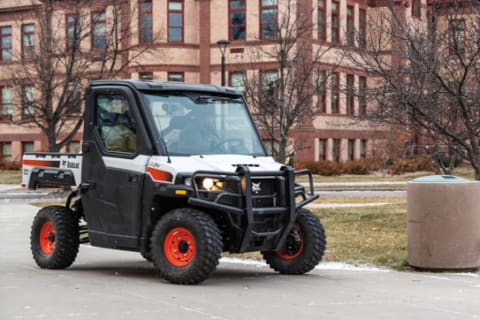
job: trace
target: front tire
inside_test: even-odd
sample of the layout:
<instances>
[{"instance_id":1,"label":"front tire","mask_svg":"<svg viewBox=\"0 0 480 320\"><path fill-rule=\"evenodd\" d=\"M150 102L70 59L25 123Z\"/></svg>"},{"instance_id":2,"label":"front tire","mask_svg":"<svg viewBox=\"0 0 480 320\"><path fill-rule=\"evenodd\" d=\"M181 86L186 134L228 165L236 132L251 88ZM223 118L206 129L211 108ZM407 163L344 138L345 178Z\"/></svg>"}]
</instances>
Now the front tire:
<instances>
[{"instance_id":1,"label":"front tire","mask_svg":"<svg viewBox=\"0 0 480 320\"><path fill-rule=\"evenodd\" d=\"M282 249L278 251L271 251L261 252L264 258L271 268L283 274L289 274L294 275L303 274L313 269L321 260L324 254L326 243L326 239L324 229L318 218L310 211L305 209L300 209L294 226L287 237Z\"/></svg>"},{"instance_id":2,"label":"front tire","mask_svg":"<svg viewBox=\"0 0 480 320\"><path fill-rule=\"evenodd\" d=\"M77 255L79 248L79 232L78 219L73 211L68 208L60 206L50 206L41 209L35 217L31 229L31 235L30 239L33 258L39 267L49 269L63 269L69 267L74 261Z\"/></svg>"},{"instance_id":3,"label":"front tire","mask_svg":"<svg viewBox=\"0 0 480 320\"><path fill-rule=\"evenodd\" d=\"M215 270L220 258L222 250L222 241L220 232L214 220L202 211L188 208L179 208L171 211L165 214L157 223L151 237L152 259L161 276L172 283L181 284L196 284L203 281Z\"/></svg>"}]
</instances>

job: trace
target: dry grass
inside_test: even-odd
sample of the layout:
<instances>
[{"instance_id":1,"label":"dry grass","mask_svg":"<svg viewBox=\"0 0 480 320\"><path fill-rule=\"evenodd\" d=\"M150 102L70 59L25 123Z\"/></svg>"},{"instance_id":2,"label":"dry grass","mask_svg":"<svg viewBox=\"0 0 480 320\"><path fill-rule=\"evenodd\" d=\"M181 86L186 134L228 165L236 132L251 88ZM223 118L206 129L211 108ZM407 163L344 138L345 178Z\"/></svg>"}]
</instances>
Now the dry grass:
<instances>
[{"instance_id":1,"label":"dry grass","mask_svg":"<svg viewBox=\"0 0 480 320\"><path fill-rule=\"evenodd\" d=\"M0 170L0 184L20 184L22 179L22 172L19 170Z\"/></svg>"},{"instance_id":2,"label":"dry grass","mask_svg":"<svg viewBox=\"0 0 480 320\"><path fill-rule=\"evenodd\" d=\"M406 208L404 204L394 204L386 206L373 207L338 208L318 209L313 210L323 223L327 234L327 249L324 261L340 261L355 264L368 264L393 268L405 268L407 255L406 248L407 243L406 230Z\"/></svg>"}]
</instances>

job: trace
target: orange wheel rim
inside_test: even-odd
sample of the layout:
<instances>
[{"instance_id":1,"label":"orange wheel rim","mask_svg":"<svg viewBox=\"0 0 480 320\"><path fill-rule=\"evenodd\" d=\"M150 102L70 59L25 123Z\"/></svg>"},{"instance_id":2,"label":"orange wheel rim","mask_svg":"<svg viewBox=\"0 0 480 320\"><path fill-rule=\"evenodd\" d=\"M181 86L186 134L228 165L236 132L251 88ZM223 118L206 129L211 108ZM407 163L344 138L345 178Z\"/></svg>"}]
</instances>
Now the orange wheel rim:
<instances>
[{"instance_id":1,"label":"orange wheel rim","mask_svg":"<svg viewBox=\"0 0 480 320\"><path fill-rule=\"evenodd\" d=\"M40 232L39 240L40 248L43 253L48 255L52 254L55 248L55 228L52 222L48 221L43 224L41 229Z\"/></svg>"},{"instance_id":2,"label":"orange wheel rim","mask_svg":"<svg viewBox=\"0 0 480 320\"><path fill-rule=\"evenodd\" d=\"M302 254L304 246L304 238L302 233L296 225L290 232L287 238L283 249L276 252L277 256L283 259L287 260L291 260L296 258Z\"/></svg>"},{"instance_id":3,"label":"orange wheel rim","mask_svg":"<svg viewBox=\"0 0 480 320\"><path fill-rule=\"evenodd\" d=\"M196 246L195 243L195 239L192 233L188 229L177 227L170 230L167 234L165 238L164 247L165 257L169 263L176 267L183 267L188 265L193 259L195 255Z\"/></svg>"}]
</instances>

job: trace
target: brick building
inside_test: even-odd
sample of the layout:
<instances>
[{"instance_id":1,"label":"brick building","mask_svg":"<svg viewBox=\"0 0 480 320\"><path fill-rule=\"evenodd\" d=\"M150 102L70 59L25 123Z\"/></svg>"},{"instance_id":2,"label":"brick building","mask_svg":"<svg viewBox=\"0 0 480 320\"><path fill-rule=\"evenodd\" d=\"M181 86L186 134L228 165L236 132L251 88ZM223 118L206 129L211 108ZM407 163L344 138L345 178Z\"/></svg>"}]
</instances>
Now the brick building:
<instances>
[{"instance_id":1,"label":"brick building","mask_svg":"<svg viewBox=\"0 0 480 320\"><path fill-rule=\"evenodd\" d=\"M132 0L127 2L132 18L131 27L133 32L128 44L140 47L149 46L149 55L141 55L129 64L122 74L126 78L178 81L221 84L221 53L217 44L218 40L229 40L225 53L227 85L241 86L241 67L247 59L249 48L269 45L271 19L278 16L288 0ZM19 125L15 109L22 108L13 101L35 99L35 89L31 84L15 90L9 82L14 65L23 63L20 57L35 49L38 25L28 14L40 1L24 0L0 1L0 156L1 160L18 160L25 151L48 151L47 140L37 127L27 124ZM352 125L353 115L366 106L363 102L345 92L330 90L324 96L326 108L310 123L293 130L291 137L298 151L297 156L299 160L315 161L322 159L338 161L368 157L372 150L388 137L390 130L365 123ZM362 32L367 26L367 22L382 5L379 1L345 0L291 0L293 6L300 3L311 10L311 21L313 28L305 42L311 44L313 50L319 46L342 46L347 44L358 50L361 42L353 40L353 33ZM107 1L96 1L92 8L82 8L90 12L92 33L92 39L82 39L82 50L88 51L97 45L102 45L104 29L112 14ZM360 90L368 85L368 77L348 64L339 67L332 81ZM426 0L394 1L405 16L425 16ZM66 42L72 33L72 18L68 6L56 6L52 15L60 21L59 28L63 28ZM66 151L78 151L81 139L81 129L69 145L65 147ZM69 1L51 1L65 3Z\"/></svg>"}]
</instances>

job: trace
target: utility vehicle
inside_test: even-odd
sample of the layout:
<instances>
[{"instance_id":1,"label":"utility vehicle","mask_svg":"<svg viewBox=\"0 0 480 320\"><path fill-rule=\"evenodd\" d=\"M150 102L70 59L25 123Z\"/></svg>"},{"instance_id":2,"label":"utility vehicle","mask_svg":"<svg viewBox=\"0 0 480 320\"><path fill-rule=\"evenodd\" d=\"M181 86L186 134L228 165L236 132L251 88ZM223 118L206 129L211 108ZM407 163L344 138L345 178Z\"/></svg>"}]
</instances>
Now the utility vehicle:
<instances>
[{"instance_id":1,"label":"utility vehicle","mask_svg":"<svg viewBox=\"0 0 480 320\"><path fill-rule=\"evenodd\" d=\"M80 154L46 153L26 153L23 159L23 186L33 190L39 187L71 187L72 191L64 206L50 206L43 208L36 214L31 229L31 250L35 261L40 268L57 269L69 267L77 256L80 242L89 241L92 246L137 251L146 259L153 262L162 277L173 283L194 284L204 281L216 268L222 252L240 253L260 250L268 265L282 274L303 274L314 268L322 259L326 243L324 230L318 218L303 207L315 199L312 176L308 170L294 170L291 166L276 162L267 154L252 120L242 93L234 89L209 85L130 80L100 80L91 82L85 94L84 135ZM304 175L309 184L306 188L294 182L298 175Z\"/></svg>"}]
</instances>

